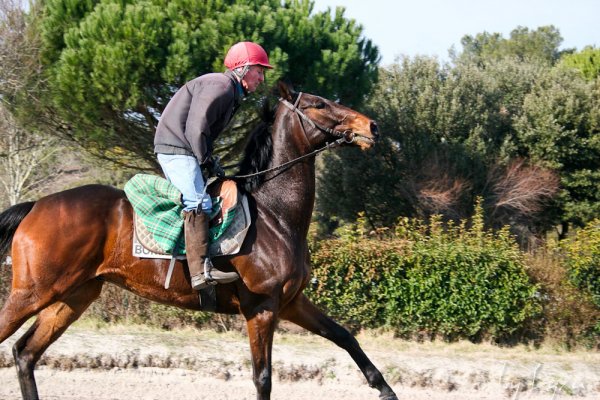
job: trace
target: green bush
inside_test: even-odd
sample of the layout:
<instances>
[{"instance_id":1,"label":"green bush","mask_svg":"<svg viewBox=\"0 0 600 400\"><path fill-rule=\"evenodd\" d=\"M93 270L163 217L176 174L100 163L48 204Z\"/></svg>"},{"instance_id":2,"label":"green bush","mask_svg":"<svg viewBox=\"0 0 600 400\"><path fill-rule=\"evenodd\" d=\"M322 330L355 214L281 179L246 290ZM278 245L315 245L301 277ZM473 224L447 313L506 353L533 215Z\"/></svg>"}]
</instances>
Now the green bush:
<instances>
[{"instance_id":1,"label":"green bush","mask_svg":"<svg viewBox=\"0 0 600 400\"><path fill-rule=\"evenodd\" d=\"M577 232L574 236L565 241L563 245L565 256L565 263L568 273L569 281L585 295L590 297L595 306L596 316L600 307L600 219L595 219ZM600 339L600 318L596 317L595 320L590 321L590 326L585 335L581 335L594 345L599 347Z\"/></svg>"},{"instance_id":2,"label":"green bush","mask_svg":"<svg viewBox=\"0 0 600 400\"><path fill-rule=\"evenodd\" d=\"M320 241L312 254L313 272L313 285L305 291L311 299L320 307L351 328L372 328L382 326L385 316L385 304L378 301L385 290L385 271L392 266L401 264L401 249L393 249L395 244L389 241L363 240L356 242L341 239Z\"/></svg>"},{"instance_id":3,"label":"green bush","mask_svg":"<svg viewBox=\"0 0 600 400\"><path fill-rule=\"evenodd\" d=\"M537 286L532 283L526 272L523 255L506 229L495 233L484 229L479 206L471 227L442 224L438 218L433 218L428 225L416 220L401 219L392 235L385 239L371 239L364 237L363 221L347 229L340 239L321 241L314 248L312 258L316 282L307 293L316 303L345 324L364 327L389 327L402 336L441 336L450 340L461 338L479 339L486 337L502 340L525 329L529 321L539 316L541 309Z\"/></svg>"},{"instance_id":4,"label":"green bush","mask_svg":"<svg viewBox=\"0 0 600 400\"><path fill-rule=\"evenodd\" d=\"M595 304L600 307L600 219L596 219L577 232L574 236L566 241L563 246L565 250L566 260L566 265L569 270L569 277L571 282L577 287L588 292L592 297Z\"/></svg>"},{"instance_id":5,"label":"green bush","mask_svg":"<svg viewBox=\"0 0 600 400\"><path fill-rule=\"evenodd\" d=\"M400 333L407 335L422 331L432 334L440 334L449 339L463 337L478 339L486 335L501 340L524 328L528 321L538 316L541 309L539 301L536 296L537 288L527 275L523 257L512 237L506 229L495 233L485 230L476 217L472 228L466 229L464 224L458 227L450 225L443 229L435 218L430 224L428 234L412 242L412 250L404 258L402 268L388 269L386 278L388 289L387 294L386 323Z\"/></svg>"}]
</instances>

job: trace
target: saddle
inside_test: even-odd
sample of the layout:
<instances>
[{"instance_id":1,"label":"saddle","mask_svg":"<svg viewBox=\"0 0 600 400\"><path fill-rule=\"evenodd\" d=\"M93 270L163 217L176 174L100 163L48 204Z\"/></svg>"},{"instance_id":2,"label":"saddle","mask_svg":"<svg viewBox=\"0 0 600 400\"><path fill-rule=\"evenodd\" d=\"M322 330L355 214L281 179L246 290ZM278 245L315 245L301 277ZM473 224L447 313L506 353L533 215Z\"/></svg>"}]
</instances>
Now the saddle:
<instances>
[{"instance_id":1,"label":"saddle","mask_svg":"<svg viewBox=\"0 0 600 400\"><path fill-rule=\"evenodd\" d=\"M132 252L135 257L171 259L164 285L165 289L169 288L170 282L176 259L185 259L185 238L183 234L183 205L181 201L181 193L166 179L153 175L137 174L125 184L124 190L134 210L134 225L132 243ZM210 214L209 233L209 254L210 258L235 254L239 252L250 226L251 220L247 198L240 194L234 181L209 180L207 192L212 198L213 208ZM200 291L200 304L205 311L214 311L216 307L216 292L213 284L230 282L238 278L237 274L220 271L213 267L205 273L210 284Z\"/></svg>"}]
</instances>

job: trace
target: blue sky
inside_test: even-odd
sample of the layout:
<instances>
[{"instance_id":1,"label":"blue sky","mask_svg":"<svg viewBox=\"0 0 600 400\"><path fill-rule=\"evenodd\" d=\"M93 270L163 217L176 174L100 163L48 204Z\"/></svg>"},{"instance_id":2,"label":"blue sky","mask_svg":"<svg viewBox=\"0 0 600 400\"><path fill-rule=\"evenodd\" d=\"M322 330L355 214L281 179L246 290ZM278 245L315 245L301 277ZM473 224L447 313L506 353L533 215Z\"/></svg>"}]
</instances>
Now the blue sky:
<instances>
[{"instance_id":1,"label":"blue sky","mask_svg":"<svg viewBox=\"0 0 600 400\"><path fill-rule=\"evenodd\" d=\"M417 54L435 56L444 61L448 61L448 49L454 45L457 50L461 50L460 39L466 34L474 35L481 32L498 32L508 39L512 30L518 26L524 26L532 30L545 25L553 25L558 28L563 38L562 48L576 48L580 50L587 45L594 45L600 47L600 0L348 0L314 0L314 11L323 11L330 7L342 6L346 8L345 17L357 20L364 27L363 34L378 46L382 57L382 65L392 64L398 55L416 56Z\"/></svg>"}]
</instances>

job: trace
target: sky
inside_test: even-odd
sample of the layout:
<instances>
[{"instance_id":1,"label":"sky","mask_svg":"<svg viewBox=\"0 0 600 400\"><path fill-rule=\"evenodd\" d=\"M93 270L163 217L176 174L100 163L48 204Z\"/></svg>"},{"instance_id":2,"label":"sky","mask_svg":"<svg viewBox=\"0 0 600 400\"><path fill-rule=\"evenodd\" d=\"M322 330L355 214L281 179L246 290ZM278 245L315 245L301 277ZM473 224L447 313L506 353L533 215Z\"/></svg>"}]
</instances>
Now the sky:
<instances>
[{"instance_id":1,"label":"sky","mask_svg":"<svg viewBox=\"0 0 600 400\"><path fill-rule=\"evenodd\" d=\"M345 17L354 19L363 26L363 35L373 41L378 47L382 58L381 65L388 65L394 62L399 55L413 56L418 55L437 56L440 61L449 61L448 51L453 45L457 51L461 51L460 39L466 35L475 35L482 32L499 33L505 38L509 38L512 30L521 25L535 31L539 26L554 25L560 32L563 39L560 49L575 48L579 51L589 44L600 48L600 0L314 0L314 12L342 6L346 8Z\"/></svg>"}]
</instances>

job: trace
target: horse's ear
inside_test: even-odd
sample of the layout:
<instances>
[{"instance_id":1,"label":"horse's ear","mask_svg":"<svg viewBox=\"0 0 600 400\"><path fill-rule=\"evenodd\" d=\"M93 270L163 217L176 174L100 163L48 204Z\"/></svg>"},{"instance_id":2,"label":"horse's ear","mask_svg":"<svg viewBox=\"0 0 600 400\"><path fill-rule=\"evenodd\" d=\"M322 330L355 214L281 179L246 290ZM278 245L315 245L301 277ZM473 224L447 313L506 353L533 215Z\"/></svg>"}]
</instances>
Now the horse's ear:
<instances>
[{"instance_id":1,"label":"horse's ear","mask_svg":"<svg viewBox=\"0 0 600 400\"><path fill-rule=\"evenodd\" d=\"M281 79L278 83L279 93L280 91L280 97L286 100L291 101L292 101L294 92L294 90L291 84L282 80Z\"/></svg>"}]
</instances>

